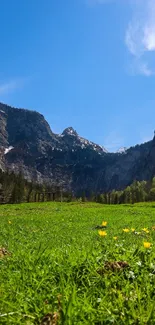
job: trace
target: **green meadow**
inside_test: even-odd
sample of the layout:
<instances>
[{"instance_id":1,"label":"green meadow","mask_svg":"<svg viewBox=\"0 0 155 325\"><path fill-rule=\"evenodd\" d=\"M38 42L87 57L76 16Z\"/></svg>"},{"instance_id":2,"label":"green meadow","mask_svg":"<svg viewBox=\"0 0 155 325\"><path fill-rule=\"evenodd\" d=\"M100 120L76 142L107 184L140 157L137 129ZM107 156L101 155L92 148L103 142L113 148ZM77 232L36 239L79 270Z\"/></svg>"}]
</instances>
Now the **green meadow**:
<instances>
[{"instance_id":1,"label":"green meadow","mask_svg":"<svg viewBox=\"0 0 155 325\"><path fill-rule=\"evenodd\" d=\"M1 249L0 262L0 324L25 325L44 324L40 322L47 313L57 313L57 320L47 324L85 325L120 324L155 324L155 203L145 203L130 205L104 205L92 203L55 203L35 203L15 205L6 205L0 206L0 245ZM101 227L103 221L108 223Z\"/></svg>"}]
</instances>

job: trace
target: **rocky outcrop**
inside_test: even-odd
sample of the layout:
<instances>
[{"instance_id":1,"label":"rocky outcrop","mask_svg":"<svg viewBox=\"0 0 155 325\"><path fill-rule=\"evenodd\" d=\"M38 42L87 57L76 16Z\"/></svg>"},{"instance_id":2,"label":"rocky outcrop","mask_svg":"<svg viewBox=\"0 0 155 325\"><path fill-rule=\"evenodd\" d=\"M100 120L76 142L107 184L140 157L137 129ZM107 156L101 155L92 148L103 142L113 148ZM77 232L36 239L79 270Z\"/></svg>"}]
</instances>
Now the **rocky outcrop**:
<instances>
[{"instance_id":1,"label":"rocky outcrop","mask_svg":"<svg viewBox=\"0 0 155 325\"><path fill-rule=\"evenodd\" d=\"M45 182L59 186L68 190L71 190L79 194L84 191L87 193L109 191L113 189L121 189L132 183L134 179L141 180L147 180L155 175L155 139L144 144L122 150L116 153L108 153L105 148L83 138L71 127L67 128L59 135L53 133L42 115L36 112L23 109L17 109L0 103L0 168L4 170L8 168L18 173L21 171L28 180L32 179L38 182Z\"/></svg>"}]
</instances>

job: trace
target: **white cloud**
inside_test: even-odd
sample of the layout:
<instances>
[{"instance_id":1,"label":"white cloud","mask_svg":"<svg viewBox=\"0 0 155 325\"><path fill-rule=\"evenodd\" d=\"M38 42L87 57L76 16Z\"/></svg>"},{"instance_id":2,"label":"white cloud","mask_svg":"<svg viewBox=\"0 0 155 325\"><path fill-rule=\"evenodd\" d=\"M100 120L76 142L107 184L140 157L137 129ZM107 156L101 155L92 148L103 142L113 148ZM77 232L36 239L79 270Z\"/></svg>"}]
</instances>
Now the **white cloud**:
<instances>
[{"instance_id":1,"label":"white cloud","mask_svg":"<svg viewBox=\"0 0 155 325\"><path fill-rule=\"evenodd\" d=\"M13 79L15 80L11 80L7 82L0 82L0 96L2 96L7 95L11 93L17 89L18 89L22 87L24 83L24 79Z\"/></svg>"},{"instance_id":2,"label":"white cloud","mask_svg":"<svg viewBox=\"0 0 155 325\"><path fill-rule=\"evenodd\" d=\"M132 57L132 64L131 71L133 75L138 74L143 75L148 77L155 74L155 0L86 0L90 5L109 4L111 3L127 5L131 8L132 16L127 28L125 38L125 42L129 52Z\"/></svg>"},{"instance_id":3,"label":"white cloud","mask_svg":"<svg viewBox=\"0 0 155 325\"><path fill-rule=\"evenodd\" d=\"M146 76L152 76L155 72L155 67L154 69L155 61L155 55L152 57L155 51L155 0L139 0L132 4L133 12L133 16L131 20L128 25L126 33L125 41L128 49L130 53L134 59L134 67L136 63L136 69L135 69L137 73L142 74Z\"/></svg>"},{"instance_id":4,"label":"white cloud","mask_svg":"<svg viewBox=\"0 0 155 325\"><path fill-rule=\"evenodd\" d=\"M149 68L147 63L143 62L141 62L138 68L140 68L138 70L140 74L144 75L149 77L150 76L153 74L153 71Z\"/></svg>"},{"instance_id":5,"label":"white cloud","mask_svg":"<svg viewBox=\"0 0 155 325\"><path fill-rule=\"evenodd\" d=\"M136 74L147 76L145 77L149 77L154 74L152 70L149 67L147 62L144 62L138 58L133 60L131 65L130 68L129 74L134 75L138 75Z\"/></svg>"}]
</instances>

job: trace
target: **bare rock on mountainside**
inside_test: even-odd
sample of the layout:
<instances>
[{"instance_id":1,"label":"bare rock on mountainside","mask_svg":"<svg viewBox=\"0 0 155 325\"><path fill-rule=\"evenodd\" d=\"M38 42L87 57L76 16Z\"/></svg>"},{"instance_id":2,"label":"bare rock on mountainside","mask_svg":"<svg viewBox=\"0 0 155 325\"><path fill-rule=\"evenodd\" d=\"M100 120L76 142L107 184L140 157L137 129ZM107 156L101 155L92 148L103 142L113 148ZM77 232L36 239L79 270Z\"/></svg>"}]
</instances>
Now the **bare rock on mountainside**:
<instances>
[{"instance_id":1,"label":"bare rock on mountainside","mask_svg":"<svg viewBox=\"0 0 155 325\"><path fill-rule=\"evenodd\" d=\"M155 138L151 141L122 151L117 153L108 153L105 148L83 138L71 127L67 128L60 134L56 134L52 132L49 125L41 114L31 110L13 108L7 105L0 103L0 168L4 170L9 169L17 173L22 172L28 180L34 180L38 182L48 182L79 194L85 191L87 195L92 192L100 192L109 191L113 189L122 189L130 184L135 180L147 180L155 175Z\"/></svg>"}]
</instances>

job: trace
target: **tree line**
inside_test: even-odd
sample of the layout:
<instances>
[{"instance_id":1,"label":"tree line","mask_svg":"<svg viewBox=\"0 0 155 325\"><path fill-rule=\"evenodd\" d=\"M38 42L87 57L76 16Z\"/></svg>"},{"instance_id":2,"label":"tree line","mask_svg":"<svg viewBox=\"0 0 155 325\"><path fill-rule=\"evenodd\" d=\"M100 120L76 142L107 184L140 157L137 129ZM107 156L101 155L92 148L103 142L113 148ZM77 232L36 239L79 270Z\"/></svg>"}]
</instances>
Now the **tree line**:
<instances>
[{"instance_id":1,"label":"tree line","mask_svg":"<svg viewBox=\"0 0 155 325\"><path fill-rule=\"evenodd\" d=\"M114 190L108 193L98 194L94 196L94 200L99 203L108 204L133 204L138 202L142 202L155 201L155 178L154 176L151 180L147 181L135 181L129 186L128 186L123 190Z\"/></svg>"},{"instance_id":2,"label":"tree line","mask_svg":"<svg viewBox=\"0 0 155 325\"><path fill-rule=\"evenodd\" d=\"M39 184L32 181L30 182L23 177L20 172L18 175L13 172L8 171L4 172L0 169L0 203L13 203L30 202L57 201L64 201L69 202L77 200L83 202L88 201L95 202L103 204L133 204L137 202L155 201L155 177L148 181L135 181L129 186L128 186L123 190L114 190L110 192L100 193L96 193L92 192L86 195L84 191L79 195L77 196L72 192L68 192L59 187L49 183L45 183Z\"/></svg>"},{"instance_id":3,"label":"tree line","mask_svg":"<svg viewBox=\"0 0 155 325\"><path fill-rule=\"evenodd\" d=\"M24 178L22 174L20 172L18 175L13 172L8 171L4 172L0 169L0 203L14 203L29 202L33 202L50 201L58 199L58 201L61 197L61 193L60 188L49 183L49 184L43 183L45 184L39 184L35 182L32 181L30 182L25 179Z\"/></svg>"}]
</instances>

